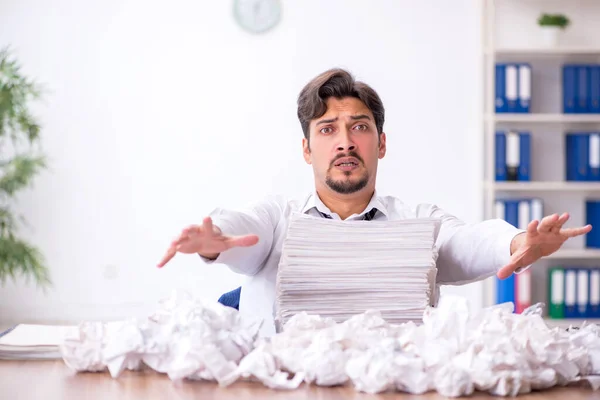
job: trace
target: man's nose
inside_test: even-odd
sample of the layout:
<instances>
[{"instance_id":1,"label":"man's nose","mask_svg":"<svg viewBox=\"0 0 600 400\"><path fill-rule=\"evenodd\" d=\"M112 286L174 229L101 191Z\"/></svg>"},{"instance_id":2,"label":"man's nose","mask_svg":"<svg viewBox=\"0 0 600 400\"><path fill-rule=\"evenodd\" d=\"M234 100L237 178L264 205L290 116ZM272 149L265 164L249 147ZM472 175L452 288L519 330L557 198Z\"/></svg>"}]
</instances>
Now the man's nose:
<instances>
[{"instance_id":1,"label":"man's nose","mask_svg":"<svg viewBox=\"0 0 600 400\"><path fill-rule=\"evenodd\" d=\"M337 147L337 151L350 151L355 150L355 145L351 140L349 132L340 132L340 140Z\"/></svg>"}]
</instances>

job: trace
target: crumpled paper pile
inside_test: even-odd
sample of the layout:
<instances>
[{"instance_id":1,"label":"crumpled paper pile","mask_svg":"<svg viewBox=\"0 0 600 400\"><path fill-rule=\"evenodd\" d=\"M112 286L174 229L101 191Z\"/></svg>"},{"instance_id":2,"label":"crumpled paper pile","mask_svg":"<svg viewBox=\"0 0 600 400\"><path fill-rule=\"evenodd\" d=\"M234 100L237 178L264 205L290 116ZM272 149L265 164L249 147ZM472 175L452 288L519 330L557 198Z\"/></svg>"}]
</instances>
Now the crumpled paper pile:
<instances>
[{"instance_id":1,"label":"crumpled paper pile","mask_svg":"<svg viewBox=\"0 0 600 400\"><path fill-rule=\"evenodd\" d=\"M249 377L275 389L296 389L304 382L324 386L350 384L360 392L377 393L388 391L401 391L416 394L434 391L449 397L468 395L476 390L504 396L511 396L587 379L597 390L600 371L600 326L583 324L578 330L550 329L541 317L542 305L537 303L522 314L514 314L511 302L470 313L467 299L444 295L436 308L430 307L424 312L422 324L409 323L398 325L387 324L378 312L368 311L341 323L305 313L297 314L288 321L282 332L270 338L257 338L258 325L244 327L236 310L218 304L197 302L189 297L176 297L163 302L158 312L147 321L128 321L110 327L97 323L82 323L79 337L66 340L62 349L65 362L76 371L103 371L106 367L115 378L124 370L139 368L142 363L174 380L187 378L216 381L225 386Z\"/></svg>"},{"instance_id":2,"label":"crumpled paper pile","mask_svg":"<svg viewBox=\"0 0 600 400\"><path fill-rule=\"evenodd\" d=\"M108 369L112 377L118 377L124 369L139 369L143 363L158 372L165 373L174 381L182 378L220 381L235 370L242 359L253 349L260 325L243 326L238 310L222 306L218 303L198 301L184 293L175 293L172 297L160 302L158 310L146 320L132 320L107 323L97 322L85 322L79 326L79 336L66 338L61 347L61 352L66 365L77 371L103 371Z\"/></svg>"}]
</instances>

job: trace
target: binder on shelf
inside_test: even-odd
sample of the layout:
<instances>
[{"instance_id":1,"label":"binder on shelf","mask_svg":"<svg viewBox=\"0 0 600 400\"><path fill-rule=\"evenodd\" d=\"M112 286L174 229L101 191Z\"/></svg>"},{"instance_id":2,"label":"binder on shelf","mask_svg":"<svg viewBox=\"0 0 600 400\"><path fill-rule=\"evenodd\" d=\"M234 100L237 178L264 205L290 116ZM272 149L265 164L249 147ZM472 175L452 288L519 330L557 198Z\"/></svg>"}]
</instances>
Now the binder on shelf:
<instances>
[{"instance_id":1,"label":"binder on shelf","mask_svg":"<svg viewBox=\"0 0 600 400\"><path fill-rule=\"evenodd\" d=\"M589 136L585 133L577 133L574 135L575 141L575 158L576 172L575 176L577 181L589 181Z\"/></svg>"},{"instance_id":2,"label":"binder on shelf","mask_svg":"<svg viewBox=\"0 0 600 400\"><path fill-rule=\"evenodd\" d=\"M517 112L518 106L518 64L506 64L505 71L506 86L505 90L506 104L506 112L511 113Z\"/></svg>"},{"instance_id":3,"label":"binder on shelf","mask_svg":"<svg viewBox=\"0 0 600 400\"><path fill-rule=\"evenodd\" d=\"M501 63L497 63L495 67L495 113L503 113L507 111L506 92L506 65Z\"/></svg>"},{"instance_id":4,"label":"binder on shelf","mask_svg":"<svg viewBox=\"0 0 600 400\"><path fill-rule=\"evenodd\" d=\"M576 268L577 276L577 292L576 296L577 300L576 314L576 318L587 318L589 314L588 308L589 302L589 270L584 268Z\"/></svg>"},{"instance_id":5,"label":"binder on shelf","mask_svg":"<svg viewBox=\"0 0 600 400\"><path fill-rule=\"evenodd\" d=\"M527 63L523 63L518 65L518 101L517 105L516 112L521 113L530 113L531 96L532 86L531 88L532 76L531 78L532 72L531 65Z\"/></svg>"},{"instance_id":6,"label":"binder on shelf","mask_svg":"<svg viewBox=\"0 0 600 400\"><path fill-rule=\"evenodd\" d=\"M590 86L589 90L590 100L590 113L600 113L600 65L589 65L589 80Z\"/></svg>"},{"instance_id":7,"label":"binder on shelf","mask_svg":"<svg viewBox=\"0 0 600 400\"><path fill-rule=\"evenodd\" d=\"M600 133L590 133L588 137L588 145L589 149L588 162L589 171L588 177L590 181L600 181Z\"/></svg>"},{"instance_id":8,"label":"binder on shelf","mask_svg":"<svg viewBox=\"0 0 600 400\"><path fill-rule=\"evenodd\" d=\"M590 154L589 143L589 134L585 133L580 133L568 132L565 136L565 146L566 160L565 164L566 168L566 181L588 181L589 179Z\"/></svg>"},{"instance_id":9,"label":"binder on shelf","mask_svg":"<svg viewBox=\"0 0 600 400\"><path fill-rule=\"evenodd\" d=\"M504 132L496 132L495 137L495 181L507 181L506 162L506 137Z\"/></svg>"},{"instance_id":10,"label":"binder on shelf","mask_svg":"<svg viewBox=\"0 0 600 400\"><path fill-rule=\"evenodd\" d=\"M575 97L576 81L576 75L575 66L567 64L563 66L562 70L563 90L563 112L568 114L572 114L576 112L576 101Z\"/></svg>"},{"instance_id":11,"label":"binder on shelf","mask_svg":"<svg viewBox=\"0 0 600 400\"><path fill-rule=\"evenodd\" d=\"M507 132L499 131L495 133L495 181L531 181L531 133L523 131L524 132L511 131Z\"/></svg>"},{"instance_id":12,"label":"binder on shelf","mask_svg":"<svg viewBox=\"0 0 600 400\"><path fill-rule=\"evenodd\" d=\"M537 198L534 198L530 200L530 208L531 206L530 215L531 215L530 222L534 220L536 220L541 221L541 220L544 216L543 207L543 203L541 199Z\"/></svg>"},{"instance_id":13,"label":"binder on shelf","mask_svg":"<svg viewBox=\"0 0 600 400\"><path fill-rule=\"evenodd\" d=\"M531 137L530 133L526 132L519 132L520 140L519 144L520 162L518 170L518 177L517 177L519 181L530 181L531 179L530 173L531 163L530 159L531 155Z\"/></svg>"},{"instance_id":14,"label":"binder on shelf","mask_svg":"<svg viewBox=\"0 0 600 400\"><path fill-rule=\"evenodd\" d=\"M496 63L495 68L495 113L529 113L531 109L532 91L532 66L528 63Z\"/></svg>"},{"instance_id":15,"label":"binder on shelf","mask_svg":"<svg viewBox=\"0 0 600 400\"><path fill-rule=\"evenodd\" d=\"M518 181L518 174L520 163L520 137L518 132L513 131L506 133L506 161L507 181Z\"/></svg>"},{"instance_id":16,"label":"binder on shelf","mask_svg":"<svg viewBox=\"0 0 600 400\"><path fill-rule=\"evenodd\" d=\"M600 248L600 200L594 200L588 199L586 202L585 214L586 224L592 224L593 229L585 235L585 244L587 248Z\"/></svg>"},{"instance_id":17,"label":"binder on shelf","mask_svg":"<svg viewBox=\"0 0 600 400\"><path fill-rule=\"evenodd\" d=\"M529 269L515 276L515 311L520 314L531 305L531 269ZM521 200L518 204L518 228L521 229L526 230L533 217L533 203L535 203L536 213L540 213L541 201L537 199L532 200Z\"/></svg>"},{"instance_id":18,"label":"binder on shelf","mask_svg":"<svg viewBox=\"0 0 600 400\"><path fill-rule=\"evenodd\" d=\"M512 199L514 200L504 200L505 215L504 217L505 221L517 228L518 228L519 224L519 220L518 216L520 200Z\"/></svg>"},{"instance_id":19,"label":"binder on shelf","mask_svg":"<svg viewBox=\"0 0 600 400\"><path fill-rule=\"evenodd\" d=\"M564 318L565 294L565 272L563 268L557 267L548 269L548 293L549 303L548 316L553 319L560 319Z\"/></svg>"},{"instance_id":20,"label":"binder on shelf","mask_svg":"<svg viewBox=\"0 0 600 400\"><path fill-rule=\"evenodd\" d=\"M588 318L600 318L600 269L595 268L590 270L589 300L590 302L588 310Z\"/></svg>"},{"instance_id":21,"label":"binder on shelf","mask_svg":"<svg viewBox=\"0 0 600 400\"><path fill-rule=\"evenodd\" d=\"M571 318L574 319L591 319L600 318L600 267L590 268L585 268L573 266L566 266L560 267L556 266L548 270L548 301L550 305L548 309L548 316L553 319Z\"/></svg>"},{"instance_id":22,"label":"binder on shelf","mask_svg":"<svg viewBox=\"0 0 600 400\"><path fill-rule=\"evenodd\" d=\"M563 112L569 114L575 114L600 113L600 65L596 64L565 64L562 69L563 103Z\"/></svg>"},{"instance_id":23,"label":"binder on shelf","mask_svg":"<svg viewBox=\"0 0 600 400\"><path fill-rule=\"evenodd\" d=\"M577 318L577 273L576 269L572 268L566 268L565 271L565 284L564 289L565 295L564 318Z\"/></svg>"},{"instance_id":24,"label":"binder on shelf","mask_svg":"<svg viewBox=\"0 0 600 400\"><path fill-rule=\"evenodd\" d=\"M588 66L584 65L576 65L577 80L577 84L576 99L577 100L576 113L590 113L589 100L590 99L589 92L589 81L588 74L589 70Z\"/></svg>"},{"instance_id":25,"label":"binder on shelf","mask_svg":"<svg viewBox=\"0 0 600 400\"><path fill-rule=\"evenodd\" d=\"M504 200L496 200L495 207L496 218L503 219L514 226L518 226L518 201ZM510 277L503 279L495 278L496 282L496 302L497 304L509 302L515 303L515 282L514 273Z\"/></svg>"}]
</instances>

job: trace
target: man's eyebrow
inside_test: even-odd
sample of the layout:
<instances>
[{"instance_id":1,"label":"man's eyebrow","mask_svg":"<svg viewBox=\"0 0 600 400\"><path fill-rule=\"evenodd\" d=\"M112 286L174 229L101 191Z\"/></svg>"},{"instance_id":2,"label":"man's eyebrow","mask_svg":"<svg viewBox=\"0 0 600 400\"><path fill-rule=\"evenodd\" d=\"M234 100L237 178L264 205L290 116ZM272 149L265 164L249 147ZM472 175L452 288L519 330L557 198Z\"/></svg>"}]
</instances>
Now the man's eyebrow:
<instances>
[{"instance_id":1,"label":"man's eyebrow","mask_svg":"<svg viewBox=\"0 0 600 400\"><path fill-rule=\"evenodd\" d=\"M337 116L336 118L331 119L327 119L321 120L316 123L317 126L321 124L325 124L332 123L338 120Z\"/></svg>"},{"instance_id":2,"label":"man's eyebrow","mask_svg":"<svg viewBox=\"0 0 600 400\"><path fill-rule=\"evenodd\" d=\"M359 120L364 119L368 120L372 119L367 115L365 114L361 114L359 115L351 116L350 118L353 120ZM321 120L316 123L317 126L322 124L326 124L335 122L338 120L337 116L336 118L330 119L325 119Z\"/></svg>"}]
</instances>

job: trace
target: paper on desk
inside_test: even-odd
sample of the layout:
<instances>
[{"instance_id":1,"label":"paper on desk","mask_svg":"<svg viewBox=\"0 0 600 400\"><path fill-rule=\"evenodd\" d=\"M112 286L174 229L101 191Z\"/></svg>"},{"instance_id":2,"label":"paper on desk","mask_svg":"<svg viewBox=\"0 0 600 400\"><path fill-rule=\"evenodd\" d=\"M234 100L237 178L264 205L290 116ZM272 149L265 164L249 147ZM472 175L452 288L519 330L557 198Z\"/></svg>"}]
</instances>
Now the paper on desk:
<instances>
[{"instance_id":1,"label":"paper on desk","mask_svg":"<svg viewBox=\"0 0 600 400\"><path fill-rule=\"evenodd\" d=\"M64 342L61 349L65 363L76 371L102 371L108 369L112 377L118 377L124 369L138 369L142 363L159 372L167 374L173 381L185 378L221 381L235 369L242 358L250 352L259 329L259 325L243 326L237 311L217 303L206 303L194 300L190 295L179 293L161 302L156 313L145 320L132 320L113 323L109 330L104 323L92 322L81 324L79 328L79 335Z\"/></svg>"},{"instance_id":2,"label":"paper on desk","mask_svg":"<svg viewBox=\"0 0 600 400\"><path fill-rule=\"evenodd\" d=\"M59 346L63 341L66 336L71 335L77 332L77 326L48 325L32 324L19 324L0 338L0 359L61 359L61 354L59 350Z\"/></svg>"},{"instance_id":3,"label":"paper on desk","mask_svg":"<svg viewBox=\"0 0 600 400\"><path fill-rule=\"evenodd\" d=\"M534 305L521 315L512 313L513 304L503 304L472 313L465 298L443 296L437 308L428 307L423 315L423 325L408 323L393 325L385 321L379 312L371 311L356 315L340 324L329 318L299 313L290 318L282 332L268 339L256 339L258 326L244 327L236 310L218 304L199 302L188 296L178 295L161 303L157 312L147 320L124 321L110 329L95 323L81 324L78 338L66 341L62 348L65 362L77 371L108 369L113 377L117 377L124 369L137 368L144 364L174 379L199 379L215 381L225 386L241 379L253 378L272 388L293 390L303 382L326 386L349 383L358 391L373 393L392 390L416 394L434 391L449 397L468 395L476 390L503 396L509 396L585 380L597 390L600 371L600 327L583 324L578 330L549 329L540 315L541 305Z\"/></svg>"},{"instance_id":4,"label":"paper on desk","mask_svg":"<svg viewBox=\"0 0 600 400\"><path fill-rule=\"evenodd\" d=\"M243 372L268 369L264 363L266 350L282 366L281 370L303 374L306 381L321 385L342 383L349 379L357 390L370 393L376 393L392 389L417 394L433 390L450 397L467 395L477 390L503 396L519 394L573 382L583 375L600 373L600 369L594 363L600 348L598 327L594 325L585 326L576 333L548 328L539 313L540 305L535 305L523 315L512 314L513 304L506 304L490 308L476 314L471 314L466 300L454 297L444 297L437 308L429 308L424 315L422 327L409 323L396 326L389 325L379 317L378 313L365 313L340 324L304 314L296 314L286 325L283 332L273 337L268 346L260 346L261 357L247 356L255 364L243 367ZM289 382L284 382L281 388L289 388Z\"/></svg>"}]
</instances>

